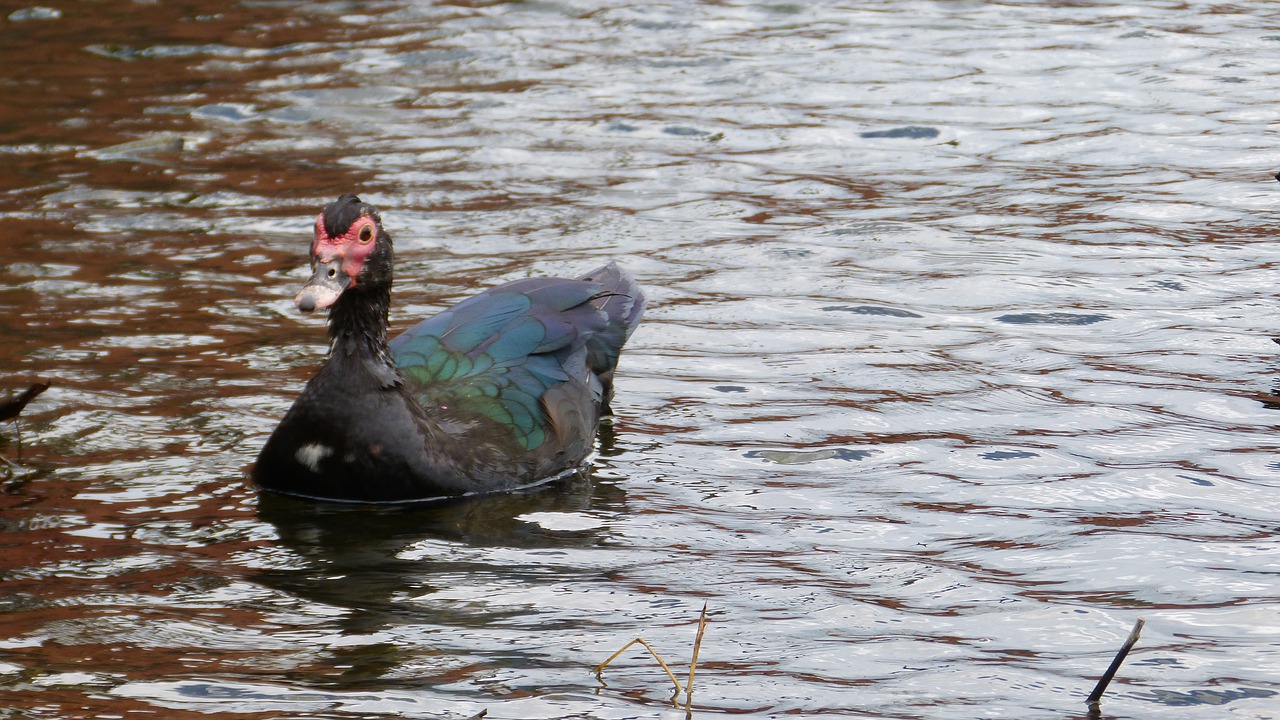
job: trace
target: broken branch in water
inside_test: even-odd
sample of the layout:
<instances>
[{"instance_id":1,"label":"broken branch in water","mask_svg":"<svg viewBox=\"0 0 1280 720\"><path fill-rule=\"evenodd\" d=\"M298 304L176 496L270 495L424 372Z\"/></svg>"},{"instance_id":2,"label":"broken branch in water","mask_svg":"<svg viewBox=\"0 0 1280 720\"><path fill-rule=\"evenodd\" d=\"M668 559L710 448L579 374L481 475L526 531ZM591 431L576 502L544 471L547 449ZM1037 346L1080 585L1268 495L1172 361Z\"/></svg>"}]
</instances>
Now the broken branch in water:
<instances>
[{"instance_id":1,"label":"broken branch in water","mask_svg":"<svg viewBox=\"0 0 1280 720\"><path fill-rule=\"evenodd\" d=\"M1127 639L1118 652L1109 667L1100 679L1086 702L1092 707L1097 707L1107 687L1116 674L1127 655L1138 640L1145 623L1145 619L1139 618L1135 623Z\"/></svg>"},{"instance_id":2,"label":"broken branch in water","mask_svg":"<svg viewBox=\"0 0 1280 720\"><path fill-rule=\"evenodd\" d=\"M675 695L677 696L681 693L683 689L674 675L660 655L641 637L637 637L630 641L594 669L597 679L602 681L601 674L604 668L634 644L638 643L645 647L667 674L675 687Z\"/></svg>"},{"instance_id":3,"label":"broken branch in water","mask_svg":"<svg viewBox=\"0 0 1280 720\"><path fill-rule=\"evenodd\" d=\"M692 699L692 685L696 669L700 648L708 621L707 616L708 604L704 603L699 620L698 628L694 644L687 682L683 688L669 667L657 652L641 637L637 637L627 643L603 662L594 668L594 672L598 680L603 683L602 670L629 648L639 642L653 657L663 669L675 687L675 691L672 697L673 705L683 691L686 697L684 706L686 711L690 710Z\"/></svg>"}]
</instances>

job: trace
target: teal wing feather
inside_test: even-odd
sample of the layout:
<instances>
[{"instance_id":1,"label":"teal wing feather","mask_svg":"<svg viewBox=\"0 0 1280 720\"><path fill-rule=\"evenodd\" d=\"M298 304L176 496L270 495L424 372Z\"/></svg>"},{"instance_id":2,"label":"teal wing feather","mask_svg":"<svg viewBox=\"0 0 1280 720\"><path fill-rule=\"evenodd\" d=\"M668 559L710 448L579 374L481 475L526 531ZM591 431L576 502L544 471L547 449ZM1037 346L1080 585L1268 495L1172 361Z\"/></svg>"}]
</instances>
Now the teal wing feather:
<instances>
[{"instance_id":1,"label":"teal wing feather","mask_svg":"<svg viewBox=\"0 0 1280 720\"><path fill-rule=\"evenodd\" d=\"M582 393L593 393L596 406L602 402L600 384L591 375L588 356L598 354L591 346L592 337L609 329L610 315L594 303L606 289L600 284L584 280L540 278L508 283L468 299L454 307L407 330L389 344L392 356L416 397L428 412L479 417L490 421L494 433L505 434L529 452L540 448L555 435L544 401L549 390L571 380L581 380ZM564 395L561 388L554 396Z\"/></svg>"}]
</instances>

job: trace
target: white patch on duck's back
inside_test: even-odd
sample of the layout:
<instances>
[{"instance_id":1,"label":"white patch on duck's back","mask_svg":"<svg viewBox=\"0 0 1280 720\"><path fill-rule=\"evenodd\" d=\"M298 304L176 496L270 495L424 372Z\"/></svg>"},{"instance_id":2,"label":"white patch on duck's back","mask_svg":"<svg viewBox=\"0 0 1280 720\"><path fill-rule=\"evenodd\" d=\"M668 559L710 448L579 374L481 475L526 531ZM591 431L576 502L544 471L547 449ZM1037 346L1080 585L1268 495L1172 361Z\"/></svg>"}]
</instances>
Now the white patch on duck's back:
<instances>
[{"instance_id":1,"label":"white patch on duck's back","mask_svg":"<svg viewBox=\"0 0 1280 720\"><path fill-rule=\"evenodd\" d=\"M333 449L321 443L315 442L300 446L295 453L295 457L299 463L306 467L313 473L320 473L319 466L320 461L333 454Z\"/></svg>"}]
</instances>

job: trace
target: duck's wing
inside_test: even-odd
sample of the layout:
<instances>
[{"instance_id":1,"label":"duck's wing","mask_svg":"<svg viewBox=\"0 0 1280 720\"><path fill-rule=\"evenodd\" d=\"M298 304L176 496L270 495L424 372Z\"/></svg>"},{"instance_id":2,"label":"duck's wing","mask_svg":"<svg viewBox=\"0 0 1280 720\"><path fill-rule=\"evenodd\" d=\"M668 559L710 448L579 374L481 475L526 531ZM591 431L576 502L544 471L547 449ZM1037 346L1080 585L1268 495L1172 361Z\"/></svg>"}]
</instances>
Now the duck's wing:
<instances>
[{"instance_id":1,"label":"duck's wing","mask_svg":"<svg viewBox=\"0 0 1280 720\"><path fill-rule=\"evenodd\" d=\"M595 338L610 329L610 314L599 305L609 290L598 282L558 278L536 278L507 283L470 298L402 333L390 343L390 351L410 390L429 415L469 425L469 431L491 434L493 440L511 440L527 451L545 451L548 440L582 442L593 434L604 391L588 357L597 354Z\"/></svg>"}]
</instances>

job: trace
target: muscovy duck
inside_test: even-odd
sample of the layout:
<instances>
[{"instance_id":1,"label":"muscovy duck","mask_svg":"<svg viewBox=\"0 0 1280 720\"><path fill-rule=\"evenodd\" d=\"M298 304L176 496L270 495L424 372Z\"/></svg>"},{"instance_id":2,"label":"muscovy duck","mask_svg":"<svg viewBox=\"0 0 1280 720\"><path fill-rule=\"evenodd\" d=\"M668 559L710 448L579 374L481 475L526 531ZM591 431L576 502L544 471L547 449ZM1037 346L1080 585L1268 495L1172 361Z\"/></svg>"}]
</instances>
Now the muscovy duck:
<instances>
[{"instance_id":1,"label":"muscovy duck","mask_svg":"<svg viewBox=\"0 0 1280 720\"><path fill-rule=\"evenodd\" d=\"M312 277L294 299L301 312L329 308L330 354L266 442L252 471L252 479L262 489L322 500L362 502L404 502L438 500L512 490L548 481L578 468L592 450L600 416L609 413L613 374L622 347L638 323L646 303L642 291L628 274L612 262L577 279L531 278L505 283L470 298L386 341L394 249L376 208L351 194L327 205L317 218L311 252Z\"/></svg>"}]
</instances>

